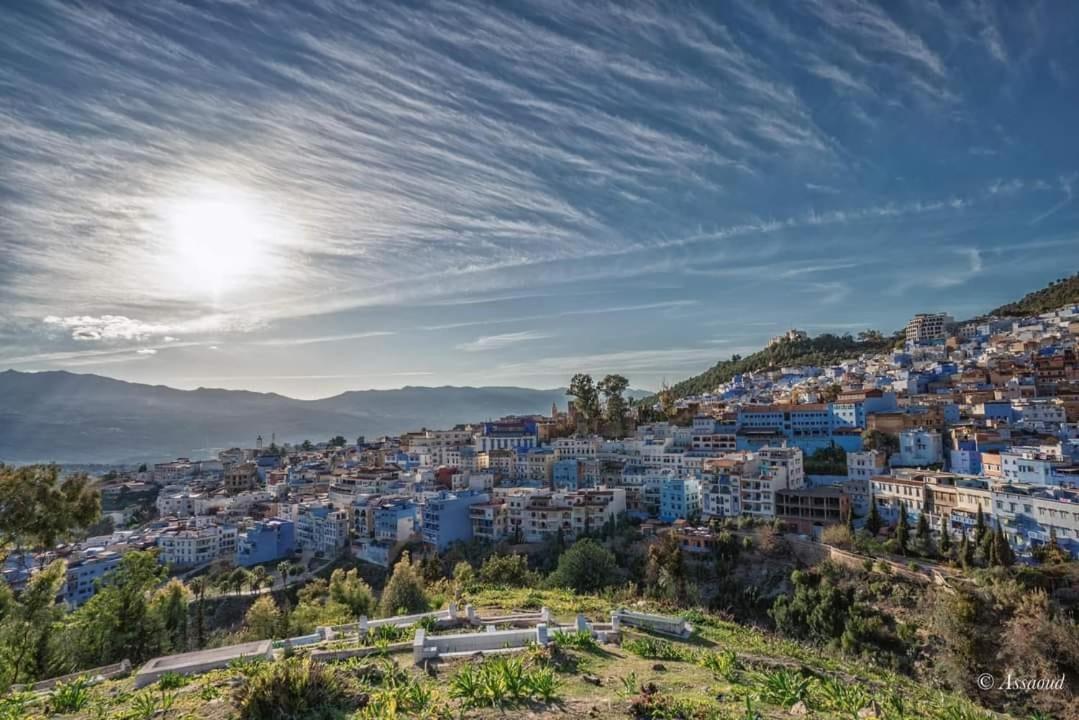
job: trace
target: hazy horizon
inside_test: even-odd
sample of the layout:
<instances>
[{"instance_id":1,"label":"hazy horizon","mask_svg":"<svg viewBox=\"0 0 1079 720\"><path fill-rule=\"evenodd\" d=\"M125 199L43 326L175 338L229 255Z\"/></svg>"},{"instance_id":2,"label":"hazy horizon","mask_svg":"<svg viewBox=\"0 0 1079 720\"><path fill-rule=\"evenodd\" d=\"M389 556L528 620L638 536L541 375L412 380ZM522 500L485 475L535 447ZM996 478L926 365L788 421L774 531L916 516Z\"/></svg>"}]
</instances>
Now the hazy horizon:
<instances>
[{"instance_id":1,"label":"hazy horizon","mask_svg":"<svg viewBox=\"0 0 1079 720\"><path fill-rule=\"evenodd\" d=\"M791 326L816 334L898 329L916 312L944 311L965 318L1021 296L1079 268L1075 187L1079 174L1078 48L1070 36L1079 8L974 1L955 8L848 0L769 6L742 0L717 9L703 2L669 9L532 4L319 3L308 6L23 3L0 10L7 32L0 48L0 297L0 369L81 371L141 383L270 391L308 400L350 390L422 385L560 387L575 371L625 374L633 387L649 389L699 373L722 358L754 351Z\"/></svg>"}]
</instances>

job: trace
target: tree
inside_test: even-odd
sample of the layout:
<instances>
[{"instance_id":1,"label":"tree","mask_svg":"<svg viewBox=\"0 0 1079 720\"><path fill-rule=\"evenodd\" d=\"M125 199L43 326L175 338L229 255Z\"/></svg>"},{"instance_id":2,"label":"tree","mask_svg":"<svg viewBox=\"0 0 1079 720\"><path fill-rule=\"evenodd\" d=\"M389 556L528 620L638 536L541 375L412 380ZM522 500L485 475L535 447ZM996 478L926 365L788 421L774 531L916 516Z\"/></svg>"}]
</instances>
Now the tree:
<instances>
[{"instance_id":1,"label":"tree","mask_svg":"<svg viewBox=\"0 0 1079 720\"><path fill-rule=\"evenodd\" d=\"M951 549L951 539L946 516L942 515L940 522L940 528L939 532L940 536L939 548L942 555L947 556Z\"/></svg>"},{"instance_id":2,"label":"tree","mask_svg":"<svg viewBox=\"0 0 1079 720\"><path fill-rule=\"evenodd\" d=\"M87 527L96 521L100 515L100 496L91 486L91 479L85 474L77 474L61 479L59 465L32 465L16 468L0 466L0 563L13 552L37 549L49 549L68 537L77 529Z\"/></svg>"},{"instance_id":3,"label":"tree","mask_svg":"<svg viewBox=\"0 0 1079 720\"><path fill-rule=\"evenodd\" d=\"M645 583L647 591L654 596L680 604L684 603L688 597L687 573L682 550L678 539L671 533L667 533L658 541L653 543L648 549L646 566Z\"/></svg>"},{"instance_id":4,"label":"tree","mask_svg":"<svg viewBox=\"0 0 1079 720\"><path fill-rule=\"evenodd\" d=\"M871 499L870 510L866 522L866 528L872 535L876 536L879 532L883 525L875 499Z\"/></svg>"},{"instance_id":5,"label":"tree","mask_svg":"<svg viewBox=\"0 0 1079 720\"><path fill-rule=\"evenodd\" d=\"M629 384L628 380L623 375L611 374L604 377L597 385L597 390L602 393L606 401L606 418L608 429L613 437L619 438L625 436L625 418L628 407L623 395Z\"/></svg>"},{"instance_id":6,"label":"tree","mask_svg":"<svg viewBox=\"0 0 1079 720\"><path fill-rule=\"evenodd\" d=\"M188 633L188 602L190 595L189 591L179 579L174 578L156 593L152 605L152 611L160 616L164 631L168 650L172 652L182 652L187 649Z\"/></svg>"},{"instance_id":7,"label":"tree","mask_svg":"<svg viewBox=\"0 0 1079 720\"><path fill-rule=\"evenodd\" d=\"M423 612L427 609L428 601L425 593L422 579L418 571L412 565L410 555L407 551L402 553L384 590L380 601L379 608L382 615L387 617L392 616L400 612L407 614Z\"/></svg>"},{"instance_id":8,"label":"tree","mask_svg":"<svg viewBox=\"0 0 1079 720\"><path fill-rule=\"evenodd\" d=\"M582 432L582 426L585 432L590 433L594 432L596 422L600 416L599 394L591 376L587 374L577 373L572 378L566 394L573 398L572 402L577 415L577 431Z\"/></svg>"},{"instance_id":9,"label":"tree","mask_svg":"<svg viewBox=\"0 0 1079 720\"><path fill-rule=\"evenodd\" d=\"M348 571L338 568L331 575L329 587L329 595L330 599L349 608L354 617L372 616L376 605L374 595L370 587L359 575L358 570L354 568Z\"/></svg>"},{"instance_id":10,"label":"tree","mask_svg":"<svg viewBox=\"0 0 1079 720\"><path fill-rule=\"evenodd\" d=\"M5 689L14 683L34 680L47 674L54 650L53 634L63 611L55 602L66 579L66 567L63 561L55 561L42 570L34 574L16 599L6 584L0 584L0 590L4 591L2 618L0 624L0 687Z\"/></svg>"},{"instance_id":11,"label":"tree","mask_svg":"<svg viewBox=\"0 0 1079 720\"><path fill-rule=\"evenodd\" d=\"M315 447L309 439L305 439L300 446L303 451L310 451Z\"/></svg>"},{"instance_id":12,"label":"tree","mask_svg":"<svg viewBox=\"0 0 1079 720\"><path fill-rule=\"evenodd\" d=\"M993 537L993 564L999 565L1005 567L1011 567L1015 562L1015 554L1002 529L1001 523L997 520L995 531Z\"/></svg>"},{"instance_id":13,"label":"tree","mask_svg":"<svg viewBox=\"0 0 1079 720\"><path fill-rule=\"evenodd\" d=\"M344 436L338 435L331 438L328 442L328 446L335 448L342 448L346 446L347 442Z\"/></svg>"},{"instance_id":14,"label":"tree","mask_svg":"<svg viewBox=\"0 0 1079 720\"><path fill-rule=\"evenodd\" d=\"M259 597L248 609L244 617L244 623L248 637L253 640L260 640L271 639L277 636L281 626L281 612L272 596L268 594Z\"/></svg>"},{"instance_id":15,"label":"tree","mask_svg":"<svg viewBox=\"0 0 1079 720\"><path fill-rule=\"evenodd\" d=\"M570 588L579 593L593 593L618 582L621 576L616 559L610 551L591 538L586 538L576 542L560 556L556 571L550 576L549 581L553 586Z\"/></svg>"},{"instance_id":16,"label":"tree","mask_svg":"<svg viewBox=\"0 0 1079 720\"><path fill-rule=\"evenodd\" d=\"M251 572L242 567L238 567L226 576L226 586L238 595L242 592L244 586L250 584Z\"/></svg>"},{"instance_id":17,"label":"tree","mask_svg":"<svg viewBox=\"0 0 1079 720\"><path fill-rule=\"evenodd\" d=\"M470 563L466 560L461 560L454 565L453 577L455 592L458 597L463 593L472 589L476 582L476 572Z\"/></svg>"},{"instance_id":18,"label":"tree","mask_svg":"<svg viewBox=\"0 0 1079 720\"><path fill-rule=\"evenodd\" d=\"M151 610L150 595L164 578L165 572L153 551L132 551L123 555L116 570L105 577L99 590L90 600L72 614L69 630L73 633L72 647L83 666L103 665L127 658L133 662L141 662L160 652L163 633L160 616Z\"/></svg>"},{"instance_id":19,"label":"tree","mask_svg":"<svg viewBox=\"0 0 1079 720\"><path fill-rule=\"evenodd\" d=\"M287 586L289 575L291 571L291 563L288 561L280 561L277 566L277 570L281 578L283 587Z\"/></svg>"},{"instance_id":20,"label":"tree","mask_svg":"<svg viewBox=\"0 0 1079 720\"><path fill-rule=\"evenodd\" d=\"M961 539L958 554L961 565L967 570L974 565L974 548L965 531Z\"/></svg>"},{"instance_id":21,"label":"tree","mask_svg":"<svg viewBox=\"0 0 1079 720\"><path fill-rule=\"evenodd\" d=\"M266 586L268 581L272 586L272 580L269 578L267 569L263 566L259 565L252 568L251 573L250 582L252 590L257 591Z\"/></svg>"},{"instance_id":22,"label":"tree","mask_svg":"<svg viewBox=\"0 0 1079 720\"><path fill-rule=\"evenodd\" d=\"M977 509L974 538L974 544L979 546L982 544L987 528L983 511L980 502Z\"/></svg>"},{"instance_id":23,"label":"tree","mask_svg":"<svg viewBox=\"0 0 1079 720\"><path fill-rule=\"evenodd\" d=\"M204 577L200 576L192 579L189 583L189 588L194 597L195 611L195 637L196 647L201 648L205 645L205 616L204 601L205 593L208 588L209 584L208 580Z\"/></svg>"},{"instance_id":24,"label":"tree","mask_svg":"<svg viewBox=\"0 0 1079 720\"><path fill-rule=\"evenodd\" d=\"M481 567L479 573L479 580L485 584L498 587L526 587L535 585L538 581L536 574L529 570L526 559L522 556L517 554L508 555L494 554L487 558Z\"/></svg>"},{"instance_id":25,"label":"tree","mask_svg":"<svg viewBox=\"0 0 1079 720\"><path fill-rule=\"evenodd\" d=\"M855 538L856 532L854 521L854 514L853 507L849 507L848 509L846 521L847 530L852 541Z\"/></svg>"},{"instance_id":26,"label":"tree","mask_svg":"<svg viewBox=\"0 0 1079 720\"><path fill-rule=\"evenodd\" d=\"M909 525L906 511L904 503L900 500L899 505L899 513L896 531L896 539L898 543L900 554L906 555L908 551L909 535Z\"/></svg>"},{"instance_id":27,"label":"tree","mask_svg":"<svg viewBox=\"0 0 1079 720\"><path fill-rule=\"evenodd\" d=\"M657 396L658 401L663 418L669 420L674 418L677 414L676 397L675 393L664 380L662 383L661 388Z\"/></svg>"},{"instance_id":28,"label":"tree","mask_svg":"<svg viewBox=\"0 0 1079 720\"><path fill-rule=\"evenodd\" d=\"M921 511L916 528L916 537L922 551L928 553L930 542L930 530L927 517L925 513Z\"/></svg>"},{"instance_id":29,"label":"tree","mask_svg":"<svg viewBox=\"0 0 1079 720\"><path fill-rule=\"evenodd\" d=\"M878 450L884 452L886 457L898 451L899 447L898 438L892 435L887 434L877 429L867 430L862 433L862 441L864 450Z\"/></svg>"}]
</instances>

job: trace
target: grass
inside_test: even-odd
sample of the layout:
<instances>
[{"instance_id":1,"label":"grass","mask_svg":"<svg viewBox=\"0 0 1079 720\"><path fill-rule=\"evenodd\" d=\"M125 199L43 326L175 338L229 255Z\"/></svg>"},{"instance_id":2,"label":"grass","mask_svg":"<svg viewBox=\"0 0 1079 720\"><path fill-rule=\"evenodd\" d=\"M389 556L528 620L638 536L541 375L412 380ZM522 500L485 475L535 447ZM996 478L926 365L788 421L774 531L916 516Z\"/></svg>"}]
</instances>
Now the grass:
<instances>
[{"instance_id":1,"label":"grass","mask_svg":"<svg viewBox=\"0 0 1079 720\"><path fill-rule=\"evenodd\" d=\"M236 698L240 717L244 720L260 720L264 718L280 718L284 720L307 718L330 718L345 702L344 687L333 668L313 661L309 658L298 658L294 657L267 665L248 679L247 683L239 687Z\"/></svg>"}]
</instances>

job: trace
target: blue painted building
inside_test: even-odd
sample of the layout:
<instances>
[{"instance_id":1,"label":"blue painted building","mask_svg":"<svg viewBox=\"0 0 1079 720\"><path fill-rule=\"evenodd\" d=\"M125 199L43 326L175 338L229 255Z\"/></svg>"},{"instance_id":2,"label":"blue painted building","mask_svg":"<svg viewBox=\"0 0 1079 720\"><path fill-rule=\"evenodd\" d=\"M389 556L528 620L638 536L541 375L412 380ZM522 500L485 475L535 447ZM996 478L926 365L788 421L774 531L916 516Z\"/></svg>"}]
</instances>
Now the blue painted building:
<instances>
[{"instance_id":1,"label":"blue painted building","mask_svg":"<svg viewBox=\"0 0 1079 720\"><path fill-rule=\"evenodd\" d=\"M474 504L487 502L490 498L488 494L483 492L465 491L454 493L443 491L426 498L422 516L422 530L423 542L438 551L442 551L452 543L472 539L472 526L470 516L470 507Z\"/></svg>"},{"instance_id":2,"label":"blue painted building","mask_svg":"<svg viewBox=\"0 0 1079 720\"><path fill-rule=\"evenodd\" d=\"M579 459L572 458L555 461L552 466L552 483L553 489L575 491L584 485L584 465Z\"/></svg>"},{"instance_id":3,"label":"blue painted building","mask_svg":"<svg viewBox=\"0 0 1079 720\"><path fill-rule=\"evenodd\" d=\"M283 518L257 522L240 534L237 540L236 564L245 567L279 560L287 557L293 553L296 548L294 523Z\"/></svg>"},{"instance_id":4,"label":"blue painted building","mask_svg":"<svg viewBox=\"0 0 1079 720\"><path fill-rule=\"evenodd\" d=\"M679 519L687 519L699 517L702 511L702 504L701 481L695 477L678 476L665 478L660 488L659 519L665 522L673 522Z\"/></svg>"},{"instance_id":5,"label":"blue painted building","mask_svg":"<svg viewBox=\"0 0 1079 720\"><path fill-rule=\"evenodd\" d=\"M418 511L417 505L408 500L395 500L380 504L374 509L373 514L374 538L380 542L393 543L406 541L414 534Z\"/></svg>"}]
</instances>

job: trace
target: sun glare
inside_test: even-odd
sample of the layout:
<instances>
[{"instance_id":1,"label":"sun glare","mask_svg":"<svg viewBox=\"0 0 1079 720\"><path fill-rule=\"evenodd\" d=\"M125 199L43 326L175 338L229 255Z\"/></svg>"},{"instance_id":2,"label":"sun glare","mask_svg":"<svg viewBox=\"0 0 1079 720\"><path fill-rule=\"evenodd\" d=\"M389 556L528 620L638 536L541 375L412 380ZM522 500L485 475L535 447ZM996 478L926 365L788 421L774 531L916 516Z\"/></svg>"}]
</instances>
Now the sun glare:
<instances>
[{"instance_id":1,"label":"sun glare","mask_svg":"<svg viewBox=\"0 0 1079 720\"><path fill-rule=\"evenodd\" d=\"M167 253L171 267L181 285L191 291L216 297L242 287L251 276L265 268L261 266L267 257L271 238L271 226L265 217L265 210L253 195L234 188L214 185L203 187L199 191L169 204L166 211L171 252Z\"/></svg>"}]
</instances>

